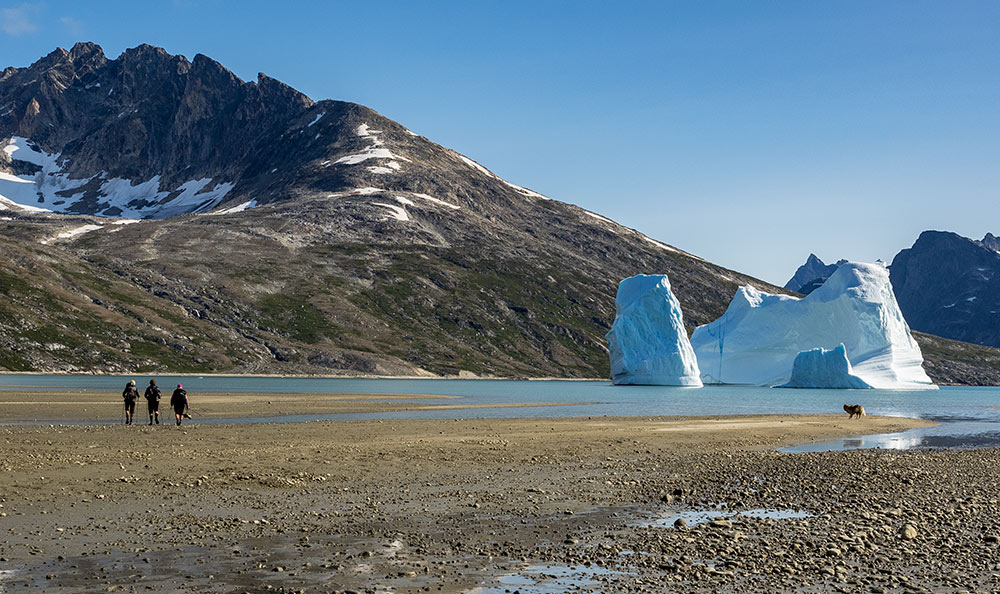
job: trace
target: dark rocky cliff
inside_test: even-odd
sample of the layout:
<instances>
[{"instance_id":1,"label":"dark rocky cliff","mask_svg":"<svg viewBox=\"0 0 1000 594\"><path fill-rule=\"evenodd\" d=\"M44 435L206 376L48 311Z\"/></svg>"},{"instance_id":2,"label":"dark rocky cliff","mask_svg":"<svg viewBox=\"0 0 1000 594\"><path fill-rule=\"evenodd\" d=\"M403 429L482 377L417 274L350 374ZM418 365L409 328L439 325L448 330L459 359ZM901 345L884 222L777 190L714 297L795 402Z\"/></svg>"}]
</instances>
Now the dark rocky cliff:
<instances>
[{"instance_id":1,"label":"dark rocky cliff","mask_svg":"<svg viewBox=\"0 0 1000 594\"><path fill-rule=\"evenodd\" d=\"M924 231L912 247L901 251L894 259L890 268L893 287L903 314L913 329L944 337L982 345L1000 346L1000 274L1000 253L987 246L992 236L988 234L982 243L948 232Z\"/></svg>"}]
</instances>

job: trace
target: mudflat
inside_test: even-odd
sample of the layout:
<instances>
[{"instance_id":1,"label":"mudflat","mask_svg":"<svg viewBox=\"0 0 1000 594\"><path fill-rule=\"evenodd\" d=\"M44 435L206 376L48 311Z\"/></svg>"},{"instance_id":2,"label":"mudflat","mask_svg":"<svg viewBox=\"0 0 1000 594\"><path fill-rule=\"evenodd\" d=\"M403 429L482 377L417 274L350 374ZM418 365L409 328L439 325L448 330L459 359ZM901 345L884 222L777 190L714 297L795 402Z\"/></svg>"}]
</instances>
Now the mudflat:
<instances>
[{"instance_id":1,"label":"mudflat","mask_svg":"<svg viewBox=\"0 0 1000 594\"><path fill-rule=\"evenodd\" d=\"M814 415L808 416L352 421L241 425L156 425L9 426L0 428L0 591L44 590L48 592L144 591L249 592L561 592L571 589L608 592L829 591L984 591L997 589L1000 460L990 451L938 452L855 451L818 454L780 454L774 447L816 439L895 431L927 424L914 419ZM674 517L686 518L688 527L674 527Z\"/></svg>"},{"instance_id":2,"label":"mudflat","mask_svg":"<svg viewBox=\"0 0 1000 594\"><path fill-rule=\"evenodd\" d=\"M459 408L488 408L548 406L568 406L585 403L530 403L474 405L452 403L457 397L428 394L305 393L257 393L215 392L189 394L192 415L200 419L224 419L258 418L293 415L316 415L431 410L445 410ZM82 390L54 390L46 391L13 389L0 392L0 422L36 422L43 421L85 423L122 423L124 412L124 402L118 394L104 391ZM173 413L169 405L172 388L164 389L159 405L161 416L173 420ZM147 401L141 396L136 404L136 422L148 423ZM146 387L139 386L141 394Z\"/></svg>"}]
</instances>

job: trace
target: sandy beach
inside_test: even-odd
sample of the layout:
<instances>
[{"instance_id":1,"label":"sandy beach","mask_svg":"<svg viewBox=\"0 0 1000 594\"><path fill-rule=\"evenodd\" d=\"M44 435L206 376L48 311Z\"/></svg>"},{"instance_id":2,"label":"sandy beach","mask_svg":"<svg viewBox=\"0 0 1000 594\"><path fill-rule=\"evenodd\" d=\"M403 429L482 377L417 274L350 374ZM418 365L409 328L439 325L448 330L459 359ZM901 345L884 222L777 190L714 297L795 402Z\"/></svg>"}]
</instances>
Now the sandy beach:
<instances>
[{"instance_id":1,"label":"sandy beach","mask_svg":"<svg viewBox=\"0 0 1000 594\"><path fill-rule=\"evenodd\" d=\"M792 591L815 592L990 591L1000 586L998 461L992 451L936 452L857 451L816 454L779 454L774 447L818 439L895 431L928 424L911 418L812 416L353 421L242 425L8 426L0 428L4 454L0 466L0 591L93 592L477 592L694 592ZM230 418L261 395L240 394L201 400L204 409ZM386 406L383 396L368 404L354 394L344 400L309 401L325 410ZM0 409L7 421L22 413L31 394L5 393ZM277 407L286 413L308 405L288 400ZM677 516L686 518L688 527L674 527Z\"/></svg>"}]
</instances>

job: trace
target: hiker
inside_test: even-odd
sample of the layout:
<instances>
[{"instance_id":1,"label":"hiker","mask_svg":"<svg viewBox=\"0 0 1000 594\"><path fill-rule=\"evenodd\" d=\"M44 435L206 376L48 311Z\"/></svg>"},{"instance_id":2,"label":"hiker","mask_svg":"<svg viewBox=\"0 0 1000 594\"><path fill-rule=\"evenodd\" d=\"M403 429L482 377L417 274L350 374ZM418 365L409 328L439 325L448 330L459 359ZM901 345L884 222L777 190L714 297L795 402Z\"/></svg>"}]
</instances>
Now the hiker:
<instances>
[{"instance_id":1,"label":"hiker","mask_svg":"<svg viewBox=\"0 0 1000 594\"><path fill-rule=\"evenodd\" d=\"M147 401L147 408L149 416L149 425L154 425L154 414L155 416L155 423L159 425L159 403L161 396L161 392L156 383L155 379L151 379L149 385L145 391L144 396Z\"/></svg>"},{"instance_id":2,"label":"hiker","mask_svg":"<svg viewBox=\"0 0 1000 594\"><path fill-rule=\"evenodd\" d=\"M132 424L135 410L136 401L139 396L135 381L131 380L126 386L122 394L124 400L125 418L125 424L129 425Z\"/></svg>"},{"instance_id":3,"label":"hiker","mask_svg":"<svg viewBox=\"0 0 1000 594\"><path fill-rule=\"evenodd\" d=\"M187 393L183 388L182 384L178 384L171 397L171 405L175 413L176 423L178 426L182 424L182 420L185 415L185 411L188 405Z\"/></svg>"}]
</instances>

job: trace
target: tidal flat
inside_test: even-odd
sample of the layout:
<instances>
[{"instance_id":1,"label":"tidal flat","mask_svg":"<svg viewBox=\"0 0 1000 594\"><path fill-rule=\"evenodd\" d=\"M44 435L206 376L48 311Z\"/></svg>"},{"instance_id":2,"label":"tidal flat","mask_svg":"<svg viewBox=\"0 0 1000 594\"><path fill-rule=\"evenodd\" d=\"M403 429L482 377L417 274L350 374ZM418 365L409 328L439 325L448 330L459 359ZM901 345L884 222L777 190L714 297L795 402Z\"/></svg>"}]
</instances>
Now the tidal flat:
<instances>
[{"instance_id":1,"label":"tidal flat","mask_svg":"<svg viewBox=\"0 0 1000 594\"><path fill-rule=\"evenodd\" d=\"M936 451L856 451L786 454L773 451L780 446L849 435L891 432L931 424L921 420L880 416L848 421L846 415L335 421L263 424L59 425L0 427L0 532L0 590L5 592L180 591L209 592L564 592L886 591L988 591L1000 588L1000 485L1000 462L994 450ZM218 402L218 413L231 418L248 400L232 394L230 403ZM679 527L662 520L706 511L706 520Z\"/></svg>"}]
</instances>

